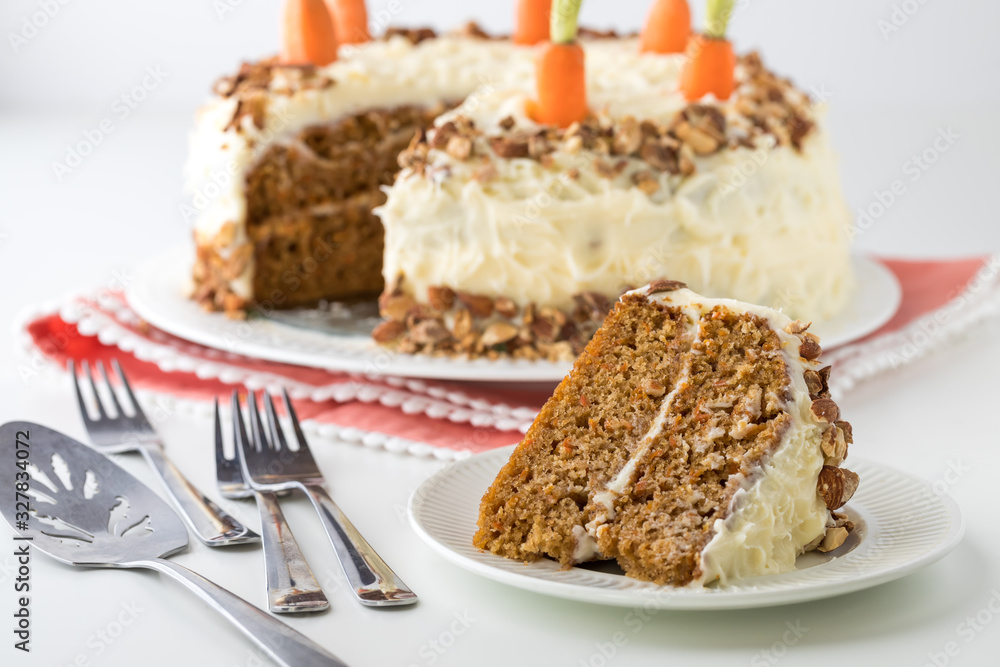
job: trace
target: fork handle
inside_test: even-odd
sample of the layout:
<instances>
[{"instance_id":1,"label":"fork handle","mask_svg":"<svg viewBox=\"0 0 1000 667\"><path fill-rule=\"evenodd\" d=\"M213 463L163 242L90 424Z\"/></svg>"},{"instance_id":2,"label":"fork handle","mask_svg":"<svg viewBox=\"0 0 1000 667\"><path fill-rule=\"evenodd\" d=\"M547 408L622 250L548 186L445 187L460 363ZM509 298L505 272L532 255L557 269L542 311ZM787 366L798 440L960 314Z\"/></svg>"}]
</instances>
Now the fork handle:
<instances>
[{"instance_id":1,"label":"fork handle","mask_svg":"<svg viewBox=\"0 0 1000 667\"><path fill-rule=\"evenodd\" d=\"M173 463L167 457L161 445L157 443L145 443L139 448L160 479L191 529L202 542L209 546L223 546L259 541L259 536L227 513L190 483Z\"/></svg>"},{"instance_id":2,"label":"fork handle","mask_svg":"<svg viewBox=\"0 0 1000 667\"><path fill-rule=\"evenodd\" d=\"M265 576L269 610L276 613L313 612L328 609L329 602L315 578L288 525L274 493L270 492L255 492L260 515L262 540L265 567Z\"/></svg>"},{"instance_id":3,"label":"fork handle","mask_svg":"<svg viewBox=\"0 0 1000 667\"><path fill-rule=\"evenodd\" d=\"M320 517L325 530L332 544L352 590L362 604L369 606L407 605L417 602L417 597L389 567L369 544L333 501L323 486L312 484L299 484L311 500Z\"/></svg>"},{"instance_id":4,"label":"fork handle","mask_svg":"<svg viewBox=\"0 0 1000 667\"><path fill-rule=\"evenodd\" d=\"M154 570L174 578L220 613L280 665L287 667L318 666L347 667L344 663L318 644L229 591L196 573L180 565L164 559L156 558L127 564L128 566L141 567Z\"/></svg>"}]
</instances>

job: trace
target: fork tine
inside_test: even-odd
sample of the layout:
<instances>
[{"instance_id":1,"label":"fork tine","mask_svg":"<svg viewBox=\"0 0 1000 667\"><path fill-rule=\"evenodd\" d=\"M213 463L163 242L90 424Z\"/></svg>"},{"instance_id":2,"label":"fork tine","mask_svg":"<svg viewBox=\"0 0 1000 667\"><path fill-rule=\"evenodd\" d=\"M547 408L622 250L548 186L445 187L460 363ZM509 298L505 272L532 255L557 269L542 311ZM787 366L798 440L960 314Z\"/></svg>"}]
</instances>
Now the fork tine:
<instances>
[{"instance_id":1,"label":"fork tine","mask_svg":"<svg viewBox=\"0 0 1000 667\"><path fill-rule=\"evenodd\" d=\"M247 441L247 435L239 402L238 390L233 390L231 397L231 403L234 439L236 454L238 459L240 450L245 450L245 446Z\"/></svg>"},{"instance_id":2,"label":"fork tine","mask_svg":"<svg viewBox=\"0 0 1000 667\"><path fill-rule=\"evenodd\" d=\"M291 421L298 444L299 450L307 453L310 452L308 444L301 428L300 423L289 396L286 388L282 387L282 393L285 406Z\"/></svg>"},{"instance_id":3,"label":"fork tine","mask_svg":"<svg viewBox=\"0 0 1000 667\"><path fill-rule=\"evenodd\" d=\"M74 360L70 359L68 362L68 369L73 381L75 392L78 402L80 413L88 429L93 422L90 416L89 411L83 396L80 384L80 379L77 374L77 369Z\"/></svg>"},{"instance_id":4,"label":"fork tine","mask_svg":"<svg viewBox=\"0 0 1000 667\"><path fill-rule=\"evenodd\" d=\"M87 361L83 361L82 365L83 371L86 376L94 396L98 411L99 419L103 420L109 418L97 389L89 363Z\"/></svg>"},{"instance_id":5,"label":"fork tine","mask_svg":"<svg viewBox=\"0 0 1000 667\"><path fill-rule=\"evenodd\" d=\"M265 414L270 432L272 437L271 439L273 448L278 451L285 450L289 448L277 417L274 403L270 394L266 390L263 393L265 405Z\"/></svg>"},{"instance_id":6,"label":"fork tine","mask_svg":"<svg viewBox=\"0 0 1000 667\"><path fill-rule=\"evenodd\" d=\"M119 418L125 417L122 407L110 382L105 366L102 361L97 361L97 367L104 384L107 385L111 399Z\"/></svg>"},{"instance_id":7,"label":"fork tine","mask_svg":"<svg viewBox=\"0 0 1000 667\"><path fill-rule=\"evenodd\" d=\"M117 359L112 359L112 366L118 378L125 390L128 396L135 414L133 415L137 418L148 423L148 420L144 414L122 369Z\"/></svg>"},{"instance_id":8,"label":"fork tine","mask_svg":"<svg viewBox=\"0 0 1000 667\"><path fill-rule=\"evenodd\" d=\"M214 398L214 423L215 449L217 468L224 467L229 460L225 455L223 440L220 411L218 397Z\"/></svg>"},{"instance_id":9,"label":"fork tine","mask_svg":"<svg viewBox=\"0 0 1000 667\"><path fill-rule=\"evenodd\" d=\"M248 400L251 425L251 441L255 448L258 452L273 449L273 445L266 436L258 408L256 396L254 392L250 391L248 395Z\"/></svg>"}]
</instances>

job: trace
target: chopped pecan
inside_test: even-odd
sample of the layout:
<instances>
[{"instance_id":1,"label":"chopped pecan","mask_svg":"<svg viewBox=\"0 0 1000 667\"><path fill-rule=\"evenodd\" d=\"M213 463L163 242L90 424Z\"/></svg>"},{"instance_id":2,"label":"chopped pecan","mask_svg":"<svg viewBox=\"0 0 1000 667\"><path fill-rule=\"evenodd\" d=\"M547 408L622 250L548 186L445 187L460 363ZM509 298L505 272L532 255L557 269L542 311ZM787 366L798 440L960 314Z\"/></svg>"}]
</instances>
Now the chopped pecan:
<instances>
[{"instance_id":1,"label":"chopped pecan","mask_svg":"<svg viewBox=\"0 0 1000 667\"><path fill-rule=\"evenodd\" d=\"M597 320L603 320L611 308L611 301L604 295L600 293L592 291L585 291L572 296L580 308L584 310L586 314L590 319Z\"/></svg>"},{"instance_id":2,"label":"chopped pecan","mask_svg":"<svg viewBox=\"0 0 1000 667\"><path fill-rule=\"evenodd\" d=\"M858 475L852 471L837 467L825 465L820 472L818 480L817 491L830 511L838 509L848 502L855 492L860 481Z\"/></svg>"},{"instance_id":3,"label":"chopped pecan","mask_svg":"<svg viewBox=\"0 0 1000 667\"><path fill-rule=\"evenodd\" d=\"M500 127L505 130L509 130L515 126L516 122L515 117L508 115L499 122Z\"/></svg>"},{"instance_id":4,"label":"chopped pecan","mask_svg":"<svg viewBox=\"0 0 1000 667\"><path fill-rule=\"evenodd\" d=\"M786 326L784 330L788 333L793 335L806 332L811 325L812 322L804 323L799 320L795 320Z\"/></svg>"},{"instance_id":5,"label":"chopped pecan","mask_svg":"<svg viewBox=\"0 0 1000 667\"><path fill-rule=\"evenodd\" d=\"M829 423L834 423L838 420L840 415L838 406L832 399L826 398L821 398L813 401L811 405L811 411L818 420Z\"/></svg>"},{"instance_id":6,"label":"chopped pecan","mask_svg":"<svg viewBox=\"0 0 1000 667\"><path fill-rule=\"evenodd\" d=\"M480 343L485 347L491 347L495 345L503 344L513 339L517 336L519 331L517 327L507 322L500 321L490 324L484 331L480 339Z\"/></svg>"},{"instance_id":7,"label":"chopped pecan","mask_svg":"<svg viewBox=\"0 0 1000 667\"><path fill-rule=\"evenodd\" d=\"M684 283L679 281L662 279L658 279L651 282L648 286L646 292L647 295L652 295L657 293L673 291L686 288L688 286Z\"/></svg>"},{"instance_id":8,"label":"chopped pecan","mask_svg":"<svg viewBox=\"0 0 1000 667\"><path fill-rule=\"evenodd\" d=\"M633 183L643 192L648 195L652 195L660 189L660 185L659 181L650 170L641 170L633 174L632 179Z\"/></svg>"},{"instance_id":9,"label":"chopped pecan","mask_svg":"<svg viewBox=\"0 0 1000 667\"><path fill-rule=\"evenodd\" d=\"M821 355L822 351L821 347L819 343L819 338L814 334L807 332L803 335L799 350L800 356L807 360L815 360Z\"/></svg>"},{"instance_id":10,"label":"chopped pecan","mask_svg":"<svg viewBox=\"0 0 1000 667\"><path fill-rule=\"evenodd\" d=\"M472 315L481 318L489 317L493 313L494 307L494 302L492 298L488 296L471 294L462 292L457 293L458 300L468 308Z\"/></svg>"},{"instance_id":11,"label":"chopped pecan","mask_svg":"<svg viewBox=\"0 0 1000 667\"><path fill-rule=\"evenodd\" d=\"M516 316L518 312L518 307L510 298L501 296L496 298L494 303L494 307L497 313L506 318L512 318Z\"/></svg>"},{"instance_id":12,"label":"chopped pecan","mask_svg":"<svg viewBox=\"0 0 1000 667\"><path fill-rule=\"evenodd\" d=\"M382 316L391 320L401 322L405 321L410 311L416 304L415 299L410 295L401 293L397 294L392 294L384 292L379 299L379 309Z\"/></svg>"},{"instance_id":13,"label":"chopped pecan","mask_svg":"<svg viewBox=\"0 0 1000 667\"><path fill-rule=\"evenodd\" d=\"M410 329L409 338L415 343L423 345L437 345L451 338L451 334L441 321L434 319L428 319L418 323Z\"/></svg>"},{"instance_id":14,"label":"chopped pecan","mask_svg":"<svg viewBox=\"0 0 1000 667\"><path fill-rule=\"evenodd\" d=\"M648 138L644 141L640 153L640 157L655 168L673 174L680 174L678 147L667 137L660 139Z\"/></svg>"},{"instance_id":15,"label":"chopped pecan","mask_svg":"<svg viewBox=\"0 0 1000 667\"><path fill-rule=\"evenodd\" d=\"M464 160L468 159L472 152L472 141L466 136L456 135L451 137L448 141L445 149L448 154L459 160Z\"/></svg>"},{"instance_id":16,"label":"chopped pecan","mask_svg":"<svg viewBox=\"0 0 1000 667\"><path fill-rule=\"evenodd\" d=\"M448 311L454 304L456 296L455 292L446 286L430 286L428 289L428 301L432 308L441 311Z\"/></svg>"},{"instance_id":17,"label":"chopped pecan","mask_svg":"<svg viewBox=\"0 0 1000 667\"><path fill-rule=\"evenodd\" d=\"M467 335L471 334L473 327L473 323L471 313L466 309L461 309L456 312L452 328L453 334L456 339L463 341Z\"/></svg>"},{"instance_id":18,"label":"chopped pecan","mask_svg":"<svg viewBox=\"0 0 1000 667\"><path fill-rule=\"evenodd\" d=\"M381 323L373 329L372 336L375 341L379 343L387 343L397 340L405 332L406 328L403 322L393 320L389 320Z\"/></svg>"},{"instance_id":19,"label":"chopped pecan","mask_svg":"<svg viewBox=\"0 0 1000 667\"><path fill-rule=\"evenodd\" d=\"M506 159L517 158L524 158L529 157L529 146L527 137L509 136L511 137L493 137L489 140L491 148L499 156Z\"/></svg>"},{"instance_id":20,"label":"chopped pecan","mask_svg":"<svg viewBox=\"0 0 1000 667\"><path fill-rule=\"evenodd\" d=\"M817 550L824 553L832 551L840 547L845 542L849 532L847 528L837 526L829 528L819 545L817 546Z\"/></svg>"},{"instance_id":21,"label":"chopped pecan","mask_svg":"<svg viewBox=\"0 0 1000 667\"><path fill-rule=\"evenodd\" d=\"M617 155L623 155L630 156L637 153L642 144L643 138L643 132L635 118L627 115L616 128L612 144L612 152Z\"/></svg>"},{"instance_id":22,"label":"chopped pecan","mask_svg":"<svg viewBox=\"0 0 1000 667\"><path fill-rule=\"evenodd\" d=\"M848 444L846 440L844 431L835 424L831 424L824 432L822 437L821 444L822 451L824 452L826 465L837 466L841 464L847 456Z\"/></svg>"}]
</instances>

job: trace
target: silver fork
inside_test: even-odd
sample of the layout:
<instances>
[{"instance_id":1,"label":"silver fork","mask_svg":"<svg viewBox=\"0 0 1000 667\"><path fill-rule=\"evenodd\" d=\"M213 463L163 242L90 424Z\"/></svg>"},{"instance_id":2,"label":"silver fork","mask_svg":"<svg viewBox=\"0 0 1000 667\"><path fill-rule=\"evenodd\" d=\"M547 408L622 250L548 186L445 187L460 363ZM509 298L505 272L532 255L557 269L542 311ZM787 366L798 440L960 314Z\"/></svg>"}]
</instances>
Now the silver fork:
<instances>
[{"instance_id":1,"label":"silver fork","mask_svg":"<svg viewBox=\"0 0 1000 667\"><path fill-rule=\"evenodd\" d=\"M343 513L330 497L324 485L324 479L312 455L287 393L283 390L284 401L298 445L296 449L290 449L278 420L273 400L267 392L263 392L266 418L274 449L257 450L244 444L242 460L244 476L255 491L277 491L299 489L306 493L317 511L354 593L362 604L369 606L407 605L417 602L417 597L386 564Z\"/></svg>"},{"instance_id":2,"label":"silver fork","mask_svg":"<svg viewBox=\"0 0 1000 667\"><path fill-rule=\"evenodd\" d=\"M328 609L329 602L315 578L293 535L278 504L276 495L271 492L255 492L245 482L239 458L241 449L247 446L247 435L239 403L238 392L234 391L231 398L234 450L233 459L225 455L218 401L215 401L215 444L218 487L223 496L231 498L246 498L255 495L260 515L268 605L270 611L277 613L314 612ZM252 393L248 398L251 426L251 437L249 445L258 450L270 446L269 442L261 436L263 429Z\"/></svg>"},{"instance_id":3,"label":"silver fork","mask_svg":"<svg viewBox=\"0 0 1000 667\"><path fill-rule=\"evenodd\" d=\"M194 534L208 546L225 546L259 541L259 536L232 517L190 483L167 457L160 439L141 409L117 360L111 361L118 380L132 407L132 417L126 414L109 380L103 363L98 362L98 369L109 393L116 415L111 416L103 404L89 365L85 360L82 365L82 371L90 385L97 407L98 419L92 418L88 411L74 362L70 359L68 369L73 378L81 416L95 449L105 453L140 452L152 467Z\"/></svg>"}]
</instances>

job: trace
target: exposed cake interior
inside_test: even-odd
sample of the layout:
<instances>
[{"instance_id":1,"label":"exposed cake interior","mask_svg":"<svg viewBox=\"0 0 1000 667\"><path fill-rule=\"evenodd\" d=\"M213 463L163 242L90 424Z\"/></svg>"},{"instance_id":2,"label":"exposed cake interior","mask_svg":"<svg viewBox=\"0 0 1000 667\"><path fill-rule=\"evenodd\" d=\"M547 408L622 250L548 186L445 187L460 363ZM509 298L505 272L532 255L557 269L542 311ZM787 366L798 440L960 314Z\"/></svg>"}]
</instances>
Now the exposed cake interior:
<instances>
[{"instance_id":1,"label":"exposed cake interior","mask_svg":"<svg viewBox=\"0 0 1000 667\"><path fill-rule=\"evenodd\" d=\"M781 330L791 321L768 309L748 309L738 302L705 300L686 289L670 289L657 299L635 291L622 298L542 411L483 499L475 545L510 558L533 560L547 555L566 566L596 558L615 559L629 575L654 582L680 585L789 569L804 548L822 538L833 521L828 506L817 492L817 480L826 460L820 443L827 428L847 428L821 422L811 413L813 398L804 378L812 362L799 356L802 344L810 357L815 340Z\"/></svg>"}]
</instances>

